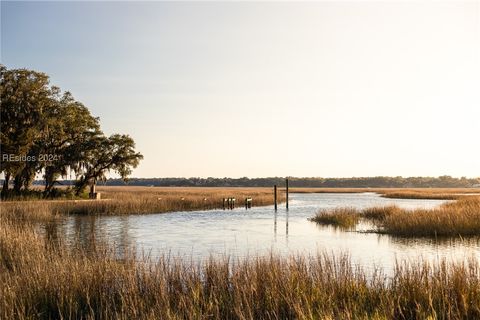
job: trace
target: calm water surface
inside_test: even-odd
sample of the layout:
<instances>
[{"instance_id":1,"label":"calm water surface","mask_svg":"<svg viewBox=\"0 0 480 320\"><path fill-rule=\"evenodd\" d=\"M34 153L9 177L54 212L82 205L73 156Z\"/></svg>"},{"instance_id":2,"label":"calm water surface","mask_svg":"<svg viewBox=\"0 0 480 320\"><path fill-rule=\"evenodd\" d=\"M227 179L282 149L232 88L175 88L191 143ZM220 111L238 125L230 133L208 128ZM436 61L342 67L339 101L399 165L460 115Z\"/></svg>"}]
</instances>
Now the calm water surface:
<instances>
[{"instance_id":1,"label":"calm water surface","mask_svg":"<svg viewBox=\"0 0 480 320\"><path fill-rule=\"evenodd\" d=\"M102 241L114 244L119 252L132 245L141 251L154 257L164 254L169 254L195 260L216 256L244 257L268 254L272 251L283 255L296 254L314 254L325 251L336 254L348 253L354 262L367 268L380 267L390 271L396 260L418 261L419 258L432 261L444 258L451 260L480 259L480 238L448 240L420 239L407 239L378 234L339 230L332 227L319 226L307 220L319 209L343 206L362 208L378 205L394 204L406 208L430 208L439 205L445 201L434 200L386 199L374 193L360 194L291 194L289 212L283 204L275 214L273 206L257 207L247 210L240 208L233 210L218 210L123 216L102 216L96 217L74 216L67 218L61 226L59 231L65 234L71 243L88 246L94 241Z\"/></svg>"}]
</instances>

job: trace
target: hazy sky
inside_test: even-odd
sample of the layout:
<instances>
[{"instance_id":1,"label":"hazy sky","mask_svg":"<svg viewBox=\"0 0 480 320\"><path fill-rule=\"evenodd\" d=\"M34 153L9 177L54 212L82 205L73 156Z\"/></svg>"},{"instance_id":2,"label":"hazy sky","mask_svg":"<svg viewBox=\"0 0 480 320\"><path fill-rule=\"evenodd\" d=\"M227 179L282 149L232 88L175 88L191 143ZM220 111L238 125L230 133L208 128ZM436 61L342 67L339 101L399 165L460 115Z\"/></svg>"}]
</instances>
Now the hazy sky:
<instances>
[{"instance_id":1,"label":"hazy sky","mask_svg":"<svg viewBox=\"0 0 480 320\"><path fill-rule=\"evenodd\" d=\"M221 177L258 176L374 176L378 175L433 176L444 175L480 177L480 1L459 2L410 1L406 2L238 2L232 3L144 2L9 2L1 1L1 62L10 68L23 67L45 72L51 76L51 82L72 93L100 118L102 127L107 134L117 132L131 134L145 158L133 175L139 177L183 176Z\"/></svg>"}]
</instances>

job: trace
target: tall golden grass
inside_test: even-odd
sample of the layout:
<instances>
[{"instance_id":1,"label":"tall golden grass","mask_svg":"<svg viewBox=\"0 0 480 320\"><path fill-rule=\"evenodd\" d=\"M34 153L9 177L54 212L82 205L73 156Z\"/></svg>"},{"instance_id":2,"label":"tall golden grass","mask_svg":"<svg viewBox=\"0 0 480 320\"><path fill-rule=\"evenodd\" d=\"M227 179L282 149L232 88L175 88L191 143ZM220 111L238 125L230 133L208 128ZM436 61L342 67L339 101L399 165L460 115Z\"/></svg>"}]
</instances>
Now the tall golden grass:
<instances>
[{"instance_id":1,"label":"tall golden grass","mask_svg":"<svg viewBox=\"0 0 480 320\"><path fill-rule=\"evenodd\" d=\"M350 229L354 228L357 224L360 218L360 216L355 208L336 208L332 209L327 209L321 210L313 217L308 220L324 225L330 225L337 226L343 229Z\"/></svg>"},{"instance_id":2,"label":"tall golden grass","mask_svg":"<svg viewBox=\"0 0 480 320\"><path fill-rule=\"evenodd\" d=\"M467 236L480 235L480 197L462 198L455 202L445 204L437 208L429 210L422 209L418 209L410 211L400 210L396 210L387 215L381 225L381 230L385 233L402 236Z\"/></svg>"},{"instance_id":3,"label":"tall golden grass","mask_svg":"<svg viewBox=\"0 0 480 320\"><path fill-rule=\"evenodd\" d=\"M417 191L399 191L395 192L386 192L382 194L382 197L388 198L399 199L422 199L429 200L427 199L446 200L455 200L474 194L469 194L461 192L453 192L443 191L439 192Z\"/></svg>"},{"instance_id":4,"label":"tall golden grass","mask_svg":"<svg viewBox=\"0 0 480 320\"><path fill-rule=\"evenodd\" d=\"M331 224L335 224L342 225L341 221L347 219L343 216L350 214L356 222L360 218L366 219L372 221L377 227L377 232L400 236L423 237L464 236L480 236L480 197L476 196L464 197L454 202L446 203L436 208L430 209L402 209L396 206L376 207L359 210L337 208L326 212L321 210L318 214L310 220L317 222L327 215Z\"/></svg>"},{"instance_id":5,"label":"tall golden grass","mask_svg":"<svg viewBox=\"0 0 480 320\"><path fill-rule=\"evenodd\" d=\"M354 265L348 255L319 254L315 256L295 256L287 258L274 255L233 260L227 257L194 263L165 256L156 261L146 258L135 258L134 251L121 257L108 248L98 248L93 252L69 248L60 240L53 246L33 225L6 220L0 227L0 319L429 319L478 319L480 315L480 263L475 261L453 264L445 262L431 264L424 262L413 264L398 263L392 275L388 276L380 270L371 274Z\"/></svg>"},{"instance_id":6,"label":"tall golden grass","mask_svg":"<svg viewBox=\"0 0 480 320\"><path fill-rule=\"evenodd\" d=\"M98 187L97 191L102 193L102 200L53 200L21 201L9 201L0 203L0 209L20 216L33 211L57 214L135 214L158 213L177 211L184 211L218 209L223 207L222 198L232 197L236 198L236 207L243 207L246 196L253 198L253 206L270 205L274 203L273 189L268 188L169 188L147 187ZM284 193L279 193L278 200L283 202L285 198Z\"/></svg>"}]
</instances>

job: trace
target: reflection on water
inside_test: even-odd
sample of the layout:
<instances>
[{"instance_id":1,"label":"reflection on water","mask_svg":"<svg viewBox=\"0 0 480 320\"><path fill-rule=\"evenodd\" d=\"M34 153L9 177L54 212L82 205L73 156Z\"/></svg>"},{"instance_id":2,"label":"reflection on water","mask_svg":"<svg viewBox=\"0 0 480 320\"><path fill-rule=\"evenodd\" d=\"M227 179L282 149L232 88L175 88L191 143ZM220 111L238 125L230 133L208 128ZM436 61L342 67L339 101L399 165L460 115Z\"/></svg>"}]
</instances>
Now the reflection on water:
<instances>
[{"instance_id":1,"label":"reflection on water","mask_svg":"<svg viewBox=\"0 0 480 320\"><path fill-rule=\"evenodd\" d=\"M63 221L62 225L64 233L69 244L73 247L89 251L93 251L106 245L114 245L117 255L123 256L128 248L135 244L130 235L130 221L129 216L118 216L107 219L103 217L91 216L72 216Z\"/></svg>"},{"instance_id":2,"label":"reflection on water","mask_svg":"<svg viewBox=\"0 0 480 320\"><path fill-rule=\"evenodd\" d=\"M318 225L306 219L314 215L317 210L342 206L361 208L377 205L387 205L394 204L407 208L423 207L428 208L436 206L445 201L437 200L388 199L372 193L361 194L292 194L289 211L281 208L275 212L272 206L248 209L219 210L124 216L72 216L55 225L49 224L45 226L46 237L54 240L65 237L70 245L90 250L101 244L109 244L115 246L119 254L124 254L125 250L133 246L147 254L154 256L165 254L173 254L188 258L201 259L208 257L229 255L240 257L268 254L272 251L281 254L315 254L321 250L336 254L349 253L354 261L366 267L380 266L388 270L392 268L396 260L417 260L421 258L428 260L435 260L443 258L459 260L474 257L478 259L480 255L480 238L458 239L421 239L401 238L384 235L339 230L332 227ZM365 224L360 229L367 230L372 228Z\"/></svg>"},{"instance_id":3,"label":"reflection on water","mask_svg":"<svg viewBox=\"0 0 480 320\"><path fill-rule=\"evenodd\" d=\"M391 242L397 247L401 250L408 250L413 247L424 247L429 248L432 250L451 250L455 251L456 249L464 247L479 248L480 244L480 237L456 238L439 238L435 239L429 238L416 238L394 237L389 237ZM384 235L385 238L389 236Z\"/></svg>"}]
</instances>

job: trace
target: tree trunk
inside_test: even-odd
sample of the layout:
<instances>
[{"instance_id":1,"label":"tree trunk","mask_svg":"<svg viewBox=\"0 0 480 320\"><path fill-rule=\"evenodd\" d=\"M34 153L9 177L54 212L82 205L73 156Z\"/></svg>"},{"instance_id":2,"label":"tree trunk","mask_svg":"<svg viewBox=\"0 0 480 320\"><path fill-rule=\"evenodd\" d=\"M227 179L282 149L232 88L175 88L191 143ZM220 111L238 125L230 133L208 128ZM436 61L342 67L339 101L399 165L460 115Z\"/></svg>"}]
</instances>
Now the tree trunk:
<instances>
[{"instance_id":1,"label":"tree trunk","mask_svg":"<svg viewBox=\"0 0 480 320\"><path fill-rule=\"evenodd\" d=\"M28 191L32 185L35 178L35 171L30 169L26 169L23 174L23 186L26 191Z\"/></svg>"},{"instance_id":2,"label":"tree trunk","mask_svg":"<svg viewBox=\"0 0 480 320\"><path fill-rule=\"evenodd\" d=\"M89 198L92 199L97 199L96 190L96 179L94 179L90 181L90 187Z\"/></svg>"},{"instance_id":3,"label":"tree trunk","mask_svg":"<svg viewBox=\"0 0 480 320\"><path fill-rule=\"evenodd\" d=\"M14 187L13 189L15 193L19 194L21 190L22 184L23 186L22 176L22 172L21 172L17 174L14 179Z\"/></svg>"},{"instance_id":4,"label":"tree trunk","mask_svg":"<svg viewBox=\"0 0 480 320\"><path fill-rule=\"evenodd\" d=\"M6 172L5 174L5 178L3 184L1 194L1 198L3 199L7 197L8 196L9 188L9 183L11 175L9 175L11 174Z\"/></svg>"},{"instance_id":5,"label":"tree trunk","mask_svg":"<svg viewBox=\"0 0 480 320\"><path fill-rule=\"evenodd\" d=\"M48 198L51 195L54 184L49 183L51 182L46 181L45 187L44 190L44 198Z\"/></svg>"},{"instance_id":6,"label":"tree trunk","mask_svg":"<svg viewBox=\"0 0 480 320\"><path fill-rule=\"evenodd\" d=\"M89 180L90 179L85 178L81 178L80 180L76 182L75 186L76 192L75 190L75 195L78 196L83 192L88 184Z\"/></svg>"},{"instance_id":7,"label":"tree trunk","mask_svg":"<svg viewBox=\"0 0 480 320\"><path fill-rule=\"evenodd\" d=\"M46 167L45 170L45 184L44 193L45 197L48 197L50 194L55 184L54 174L53 174L49 168L50 167Z\"/></svg>"}]
</instances>

